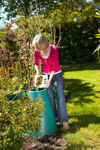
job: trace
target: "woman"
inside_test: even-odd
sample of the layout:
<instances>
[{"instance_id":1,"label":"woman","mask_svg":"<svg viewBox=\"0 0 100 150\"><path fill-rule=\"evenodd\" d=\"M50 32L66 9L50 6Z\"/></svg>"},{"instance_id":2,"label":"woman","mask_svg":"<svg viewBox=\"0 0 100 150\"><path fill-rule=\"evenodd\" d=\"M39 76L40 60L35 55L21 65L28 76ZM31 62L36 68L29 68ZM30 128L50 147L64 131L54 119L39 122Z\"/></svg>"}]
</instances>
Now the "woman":
<instances>
[{"instance_id":1,"label":"woman","mask_svg":"<svg viewBox=\"0 0 100 150\"><path fill-rule=\"evenodd\" d=\"M55 117L56 119L58 114L58 119L60 123L63 123L63 128L67 130L68 128L69 130L68 120L68 116L67 111L66 104L63 93L62 73L61 67L59 63L59 58L58 49L56 45L52 44L49 43L45 37L41 34L37 34L34 38L32 42L32 47L34 47L34 64L36 71L36 72L39 76L39 68L38 70L39 63L39 59L41 60L42 64L42 74L47 74L48 76L48 80L46 86L48 94L52 107ZM54 85L56 89L57 99L57 114L56 112L56 108L55 99L53 91L53 85Z\"/></svg>"}]
</instances>

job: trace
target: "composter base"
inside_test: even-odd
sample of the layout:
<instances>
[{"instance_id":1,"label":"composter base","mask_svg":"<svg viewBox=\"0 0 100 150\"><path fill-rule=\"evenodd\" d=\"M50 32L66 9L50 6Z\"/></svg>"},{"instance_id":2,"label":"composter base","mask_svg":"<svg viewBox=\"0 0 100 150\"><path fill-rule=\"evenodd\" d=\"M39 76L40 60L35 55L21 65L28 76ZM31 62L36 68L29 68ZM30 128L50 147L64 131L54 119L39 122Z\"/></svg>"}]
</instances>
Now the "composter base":
<instances>
[{"instance_id":1,"label":"composter base","mask_svg":"<svg viewBox=\"0 0 100 150\"><path fill-rule=\"evenodd\" d=\"M53 134L57 132L57 127L56 122L54 118L51 119L50 115L48 118L47 116L49 115L45 113L44 114L43 118L41 118L41 127L39 131L35 131L34 135L33 133L32 135L31 132L25 133L23 134L26 136L30 136L31 133L32 138L33 137L38 137L42 136L49 135ZM52 112L51 115L53 115Z\"/></svg>"}]
</instances>

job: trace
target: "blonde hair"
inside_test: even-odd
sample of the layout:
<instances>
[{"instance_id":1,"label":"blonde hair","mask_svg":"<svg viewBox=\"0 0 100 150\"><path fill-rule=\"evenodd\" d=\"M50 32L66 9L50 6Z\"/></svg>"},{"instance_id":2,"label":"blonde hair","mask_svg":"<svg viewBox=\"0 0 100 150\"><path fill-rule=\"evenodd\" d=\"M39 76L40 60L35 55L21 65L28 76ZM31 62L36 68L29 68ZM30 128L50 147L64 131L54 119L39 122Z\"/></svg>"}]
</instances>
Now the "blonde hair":
<instances>
[{"instance_id":1,"label":"blonde hair","mask_svg":"<svg viewBox=\"0 0 100 150\"><path fill-rule=\"evenodd\" d=\"M43 34L39 33L41 34L34 35L36 36L34 37L32 43L32 47L33 47L37 49L38 49L37 45L40 44L48 44L48 41Z\"/></svg>"}]
</instances>

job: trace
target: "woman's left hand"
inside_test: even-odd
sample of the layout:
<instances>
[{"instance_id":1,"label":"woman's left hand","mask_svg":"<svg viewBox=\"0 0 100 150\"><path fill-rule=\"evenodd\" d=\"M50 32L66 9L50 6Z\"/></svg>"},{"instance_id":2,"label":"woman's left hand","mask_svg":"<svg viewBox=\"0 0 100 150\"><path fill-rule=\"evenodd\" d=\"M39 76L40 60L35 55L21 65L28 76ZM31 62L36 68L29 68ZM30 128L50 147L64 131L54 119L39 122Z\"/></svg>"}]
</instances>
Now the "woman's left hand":
<instances>
[{"instance_id":1,"label":"woman's left hand","mask_svg":"<svg viewBox=\"0 0 100 150\"><path fill-rule=\"evenodd\" d=\"M50 80L48 80L46 84L46 88L48 88L50 84Z\"/></svg>"}]
</instances>

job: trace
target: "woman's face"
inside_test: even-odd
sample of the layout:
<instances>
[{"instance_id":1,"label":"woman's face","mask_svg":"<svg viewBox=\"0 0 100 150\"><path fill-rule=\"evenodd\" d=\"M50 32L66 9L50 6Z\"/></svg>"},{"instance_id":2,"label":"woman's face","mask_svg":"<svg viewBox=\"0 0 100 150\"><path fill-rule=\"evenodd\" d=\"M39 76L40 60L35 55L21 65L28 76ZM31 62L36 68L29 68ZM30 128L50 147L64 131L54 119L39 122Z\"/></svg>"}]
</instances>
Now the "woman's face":
<instances>
[{"instance_id":1,"label":"woman's face","mask_svg":"<svg viewBox=\"0 0 100 150\"><path fill-rule=\"evenodd\" d=\"M47 43L45 44L38 44L37 47L40 52L41 50L44 51L48 48L49 44Z\"/></svg>"}]
</instances>

